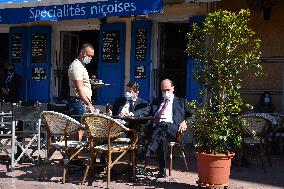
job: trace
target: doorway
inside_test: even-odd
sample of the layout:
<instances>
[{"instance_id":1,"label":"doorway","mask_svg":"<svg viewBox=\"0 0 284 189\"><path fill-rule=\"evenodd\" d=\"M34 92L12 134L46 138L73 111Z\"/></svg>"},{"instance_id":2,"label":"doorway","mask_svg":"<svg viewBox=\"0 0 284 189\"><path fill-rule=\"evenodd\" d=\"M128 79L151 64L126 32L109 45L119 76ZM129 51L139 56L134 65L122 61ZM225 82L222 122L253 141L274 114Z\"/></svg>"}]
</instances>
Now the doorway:
<instances>
[{"instance_id":1,"label":"doorway","mask_svg":"<svg viewBox=\"0 0 284 189\"><path fill-rule=\"evenodd\" d=\"M61 35L61 43L60 50L61 48L60 61L60 65L62 65L62 70L57 74L58 80L58 97L61 99L68 99L69 95L68 69L70 64L78 55L81 47L83 43L88 43L92 44L94 48L95 54L90 64L86 65L86 69L88 70L89 76L95 75L97 76L98 72L98 68L99 46L99 30L85 30L81 31L61 32L60 37ZM96 97L96 92L97 91L93 90L93 101Z\"/></svg>"},{"instance_id":2,"label":"doorway","mask_svg":"<svg viewBox=\"0 0 284 189\"><path fill-rule=\"evenodd\" d=\"M167 78L171 79L174 83L175 87L175 95L182 98L186 98L186 77L187 71L186 73L187 67L187 54L185 53L187 41L188 41L186 35L189 30L189 23L161 23L159 27L160 33L160 44L159 42L160 48L159 77L159 81L163 80L163 79ZM159 90L158 94L161 95Z\"/></svg>"},{"instance_id":3,"label":"doorway","mask_svg":"<svg viewBox=\"0 0 284 189\"><path fill-rule=\"evenodd\" d=\"M0 54L1 64L2 66L3 62L2 60L4 60L8 61L9 49L9 34L7 33L0 33Z\"/></svg>"},{"instance_id":4,"label":"doorway","mask_svg":"<svg viewBox=\"0 0 284 189\"><path fill-rule=\"evenodd\" d=\"M7 70L8 59L9 51L9 34L7 33L0 33L0 85L2 86L4 83L6 78Z\"/></svg>"}]
</instances>

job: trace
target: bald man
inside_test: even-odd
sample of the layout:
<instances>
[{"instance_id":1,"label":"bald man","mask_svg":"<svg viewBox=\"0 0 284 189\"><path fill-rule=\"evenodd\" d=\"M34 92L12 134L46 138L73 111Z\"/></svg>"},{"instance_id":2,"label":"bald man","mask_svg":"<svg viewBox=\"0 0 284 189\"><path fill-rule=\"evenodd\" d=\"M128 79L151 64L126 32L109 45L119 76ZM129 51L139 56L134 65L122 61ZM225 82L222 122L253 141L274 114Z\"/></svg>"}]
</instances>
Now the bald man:
<instances>
[{"instance_id":1,"label":"bald man","mask_svg":"<svg viewBox=\"0 0 284 189\"><path fill-rule=\"evenodd\" d=\"M159 172L158 177L166 177L166 162L168 154L168 142L176 140L177 135L184 132L187 128L185 120L189 113L187 109L187 102L183 99L179 98L174 95L174 87L173 83L170 79L166 79L161 82L161 91L164 97L153 101L150 106L146 108L140 116L147 116L152 115L155 119L152 127L152 131L148 145L147 149L146 156L148 156L158 151L159 165Z\"/></svg>"}]
</instances>

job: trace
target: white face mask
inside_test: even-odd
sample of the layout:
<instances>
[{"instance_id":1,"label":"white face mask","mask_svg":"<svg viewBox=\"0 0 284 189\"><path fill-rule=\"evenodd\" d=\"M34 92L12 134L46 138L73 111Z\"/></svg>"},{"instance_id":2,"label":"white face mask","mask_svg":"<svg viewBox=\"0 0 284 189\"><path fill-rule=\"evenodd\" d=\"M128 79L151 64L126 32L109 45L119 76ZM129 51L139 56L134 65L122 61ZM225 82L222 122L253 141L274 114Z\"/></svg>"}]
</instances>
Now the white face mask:
<instances>
[{"instance_id":1,"label":"white face mask","mask_svg":"<svg viewBox=\"0 0 284 189\"><path fill-rule=\"evenodd\" d=\"M131 100L132 98L132 93L127 91L127 93L126 91L124 96L127 100Z\"/></svg>"},{"instance_id":2,"label":"white face mask","mask_svg":"<svg viewBox=\"0 0 284 189\"><path fill-rule=\"evenodd\" d=\"M83 60L82 60L84 64L89 64L91 62L91 58L87 56L84 56Z\"/></svg>"},{"instance_id":3,"label":"white face mask","mask_svg":"<svg viewBox=\"0 0 284 189\"><path fill-rule=\"evenodd\" d=\"M171 96L174 94L169 91L165 91L167 92L162 92L164 100L165 99L169 100L173 97Z\"/></svg>"},{"instance_id":4,"label":"white face mask","mask_svg":"<svg viewBox=\"0 0 284 189\"><path fill-rule=\"evenodd\" d=\"M270 98L269 97L265 97L264 99L264 103L267 104L271 103L270 102Z\"/></svg>"}]
</instances>

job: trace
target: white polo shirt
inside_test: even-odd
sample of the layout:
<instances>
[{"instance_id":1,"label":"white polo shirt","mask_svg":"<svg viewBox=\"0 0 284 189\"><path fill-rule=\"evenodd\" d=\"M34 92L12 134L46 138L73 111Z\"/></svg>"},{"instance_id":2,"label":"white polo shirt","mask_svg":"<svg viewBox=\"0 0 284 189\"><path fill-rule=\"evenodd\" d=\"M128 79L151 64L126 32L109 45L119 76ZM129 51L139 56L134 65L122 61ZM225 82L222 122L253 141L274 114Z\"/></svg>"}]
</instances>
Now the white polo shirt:
<instances>
[{"instance_id":1,"label":"white polo shirt","mask_svg":"<svg viewBox=\"0 0 284 189\"><path fill-rule=\"evenodd\" d=\"M83 90L86 95L91 102L92 93L91 84L90 85L89 75L87 70L83 64L77 59L75 59L70 65L68 71L69 82L70 92L70 96L73 97L79 97L79 95L76 91L73 80L82 80L83 82Z\"/></svg>"}]
</instances>

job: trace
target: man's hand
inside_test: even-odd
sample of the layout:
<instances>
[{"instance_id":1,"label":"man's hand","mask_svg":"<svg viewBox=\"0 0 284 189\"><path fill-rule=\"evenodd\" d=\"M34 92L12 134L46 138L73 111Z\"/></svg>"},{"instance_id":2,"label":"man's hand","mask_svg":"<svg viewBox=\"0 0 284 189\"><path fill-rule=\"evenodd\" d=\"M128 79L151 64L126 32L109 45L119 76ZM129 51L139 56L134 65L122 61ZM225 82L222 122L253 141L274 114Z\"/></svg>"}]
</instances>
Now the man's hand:
<instances>
[{"instance_id":1,"label":"man's hand","mask_svg":"<svg viewBox=\"0 0 284 189\"><path fill-rule=\"evenodd\" d=\"M187 126L187 125L185 121L185 120L181 123L180 123L179 127L178 132L183 133L185 130L186 132Z\"/></svg>"},{"instance_id":2,"label":"man's hand","mask_svg":"<svg viewBox=\"0 0 284 189\"><path fill-rule=\"evenodd\" d=\"M94 113L94 109L95 110L92 104L91 104L87 106L87 108L90 113Z\"/></svg>"},{"instance_id":3,"label":"man's hand","mask_svg":"<svg viewBox=\"0 0 284 189\"><path fill-rule=\"evenodd\" d=\"M134 116L134 114L132 112L124 111L120 113L119 116L124 117Z\"/></svg>"}]
</instances>

